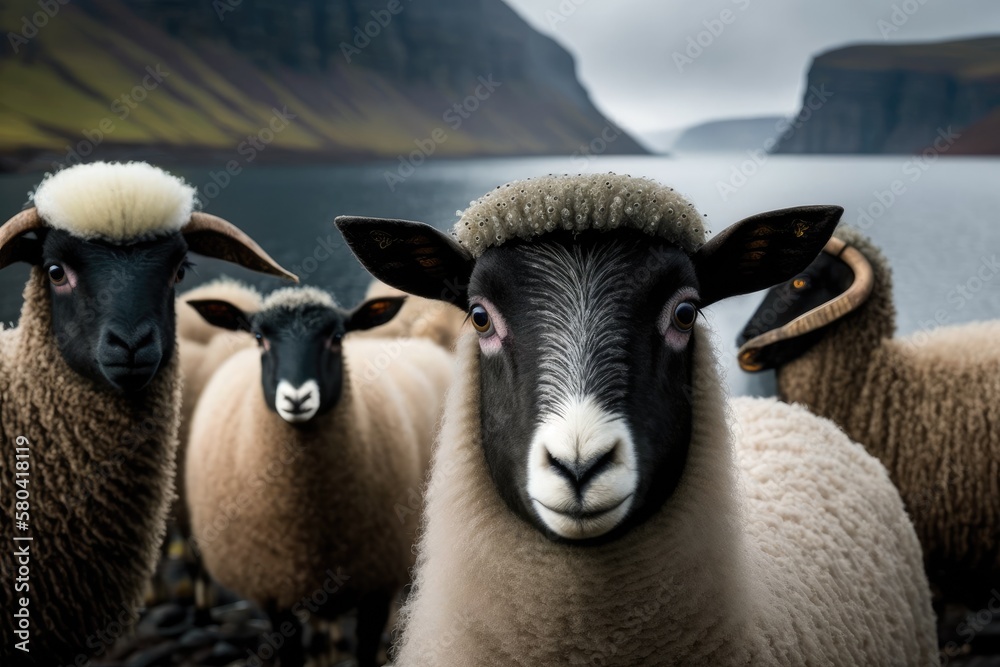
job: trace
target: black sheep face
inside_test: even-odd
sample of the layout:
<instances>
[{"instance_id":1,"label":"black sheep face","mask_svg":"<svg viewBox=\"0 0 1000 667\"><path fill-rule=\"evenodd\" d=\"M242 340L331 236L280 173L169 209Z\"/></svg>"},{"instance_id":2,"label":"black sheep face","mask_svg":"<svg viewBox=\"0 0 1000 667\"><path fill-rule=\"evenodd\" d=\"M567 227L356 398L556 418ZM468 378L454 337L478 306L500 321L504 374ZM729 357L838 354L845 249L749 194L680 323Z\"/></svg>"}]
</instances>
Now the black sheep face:
<instances>
[{"instance_id":1,"label":"black sheep face","mask_svg":"<svg viewBox=\"0 0 1000 667\"><path fill-rule=\"evenodd\" d=\"M150 241L121 245L80 239L60 230L47 230L41 243L40 266L48 278L50 287L52 324L58 349L71 369L83 376L123 392L137 391L147 386L163 365L173 357L175 346L175 287L183 279L187 264L187 243L179 232Z\"/></svg>"},{"instance_id":2,"label":"black sheep face","mask_svg":"<svg viewBox=\"0 0 1000 667\"><path fill-rule=\"evenodd\" d=\"M599 537L639 523L670 496L683 470L691 431L690 387L692 366L693 330L700 301L694 266L689 256L674 246L633 231L612 236L593 232L577 236L552 234L544 242L508 244L488 251L477 263L469 284L470 319L479 336L482 443L487 464L496 487L511 510L552 538L576 540Z\"/></svg>"},{"instance_id":3,"label":"black sheep face","mask_svg":"<svg viewBox=\"0 0 1000 667\"><path fill-rule=\"evenodd\" d=\"M822 252L807 268L789 280L770 289L738 338L737 345L741 346L749 340L766 332L780 328L802 315L832 300L846 291L854 281L854 273L844 261L826 252ZM754 351L751 370L763 370L777 368L800 357L820 341L827 330L826 326L795 337L780 341Z\"/></svg>"},{"instance_id":4,"label":"black sheep face","mask_svg":"<svg viewBox=\"0 0 1000 667\"><path fill-rule=\"evenodd\" d=\"M289 303L267 305L259 313L246 313L231 303L220 300L194 300L187 302L210 324L234 331L247 331L254 335L261 353L261 378L263 395L266 407L291 424L305 424L330 411L339 403L343 388L344 369L342 345L346 334L379 326L388 322L397 314L404 302L404 297L389 297L372 299L349 311L336 307L327 296L316 300L303 299L299 290L288 290Z\"/></svg>"},{"instance_id":5,"label":"black sheep face","mask_svg":"<svg viewBox=\"0 0 1000 667\"><path fill-rule=\"evenodd\" d=\"M822 250L843 211L838 207L804 207L756 215L729 228L691 255L674 244L633 230L550 232L529 242L513 241L485 249L478 258L447 236L422 223L364 218L340 218L337 223L351 248L368 270L387 284L419 296L445 300L465 310L479 337L480 434L485 463L498 493L511 511L550 539L578 544L597 544L616 539L657 512L670 497L683 476L693 425L694 328L699 309L726 297L764 289L799 273Z\"/></svg>"}]
</instances>

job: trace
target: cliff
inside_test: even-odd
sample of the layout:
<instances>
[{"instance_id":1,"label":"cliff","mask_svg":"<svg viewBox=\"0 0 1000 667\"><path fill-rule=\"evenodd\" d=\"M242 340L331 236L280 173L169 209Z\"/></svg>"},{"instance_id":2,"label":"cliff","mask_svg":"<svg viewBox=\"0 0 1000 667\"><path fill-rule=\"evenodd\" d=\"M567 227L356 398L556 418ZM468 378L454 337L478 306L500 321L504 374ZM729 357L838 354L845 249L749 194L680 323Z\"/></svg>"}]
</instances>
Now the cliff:
<instances>
[{"instance_id":1,"label":"cliff","mask_svg":"<svg viewBox=\"0 0 1000 667\"><path fill-rule=\"evenodd\" d=\"M996 111L1000 108L1000 36L935 43L858 45L833 50L816 57L810 67L799 128L785 137L775 151L785 153L832 153L901 154L918 152L932 146L941 133L958 133L959 139L945 151L951 153L996 153L998 145L993 131L997 129Z\"/></svg>"},{"instance_id":2,"label":"cliff","mask_svg":"<svg viewBox=\"0 0 1000 667\"><path fill-rule=\"evenodd\" d=\"M0 7L0 28L6 37L0 62L0 153L7 168L49 168L51 162L125 155L168 161L216 163L277 160L394 158L414 152L446 156L572 153L598 136L608 125L576 78L572 57L552 40L536 32L500 0L286 0L151 0L128 2L114 0L11 0ZM613 154L644 152L624 133L608 147Z\"/></svg>"}]
</instances>

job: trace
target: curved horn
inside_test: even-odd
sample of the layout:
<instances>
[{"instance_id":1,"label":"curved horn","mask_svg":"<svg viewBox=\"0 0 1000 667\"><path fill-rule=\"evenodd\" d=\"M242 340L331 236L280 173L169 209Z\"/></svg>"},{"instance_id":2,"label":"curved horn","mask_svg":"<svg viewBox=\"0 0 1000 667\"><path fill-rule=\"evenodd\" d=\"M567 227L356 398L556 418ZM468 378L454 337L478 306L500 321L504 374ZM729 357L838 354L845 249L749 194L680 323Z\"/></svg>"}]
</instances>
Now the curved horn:
<instances>
[{"instance_id":1,"label":"curved horn","mask_svg":"<svg viewBox=\"0 0 1000 667\"><path fill-rule=\"evenodd\" d=\"M202 212L193 212L190 220L181 230L191 251L204 255L235 263L255 271L266 273L298 282L298 277L282 267L274 260L249 236L230 222L216 216Z\"/></svg>"},{"instance_id":2,"label":"curved horn","mask_svg":"<svg viewBox=\"0 0 1000 667\"><path fill-rule=\"evenodd\" d=\"M35 207L31 207L16 214L0 227L0 269L25 258L28 253L20 237L30 231L42 228L44 224Z\"/></svg>"},{"instance_id":3,"label":"curved horn","mask_svg":"<svg viewBox=\"0 0 1000 667\"><path fill-rule=\"evenodd\" d=\"M859 250L836 238L831 238L824 247L823 251L844 261L854 274L854 279L848 289L833 299L799 316L781 327L762 333L743 344L738 351L738 358L741 368L746 371L753 372L764 370L763 366L755 360L759 350L781 341L800 336L819 329L841 318L860 307L869 297L874 287L874 273L870 263Z\"/></svg>"}]
</instances>

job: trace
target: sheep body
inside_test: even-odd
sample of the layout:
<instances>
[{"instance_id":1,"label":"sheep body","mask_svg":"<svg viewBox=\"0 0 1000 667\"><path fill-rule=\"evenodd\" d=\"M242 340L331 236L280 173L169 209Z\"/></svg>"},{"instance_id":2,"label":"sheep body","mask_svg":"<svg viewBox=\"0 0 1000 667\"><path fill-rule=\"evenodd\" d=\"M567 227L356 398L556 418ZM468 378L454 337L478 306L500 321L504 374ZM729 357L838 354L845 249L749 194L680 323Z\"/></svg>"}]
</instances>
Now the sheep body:
<instances>
[{"instance_id":1,"label":"sheep body","mask_svg":"<svg viewBox=\"0 0 1000 667\"><path fill-rule=\"evenodd\" d=\"M0 332L0 440L12 447L19 435L30 440L29 500L30 504L30 591L12 592L18 565L12 558L0 558L0 577L11 585L0 588L0 606L12 612L17 597L30 598L31 629L30 654L15 654L26 664L47 665L68 664L80 656L102 655L112 647L103 638L116 639L133 620L145 584L153 570L163 537L173 481L180 392L176 359L165 366L138 398L106 391L70 370L56 347L51 323L48 278L40 268L34 268L24 292L24 303L18 328ZM14 509L14 455L9 449L0 459L2 507ZM1 654L8 655L17 640L8 613L0 626ZM0 531L7 536L26 534L15 530L13 513L0 512Z\"/></svg>"},{"instance_id":2,"label":"sheep body","mask_svg":"<svg viewBox=\"0 0 1000 667\"><path fill-rule=\"evenodd\" d=\"M800 403L839 424L851 438L859 442L886 465L905 502L923 546L930 571L1000 571L1000 390L1000 321L981 322L945 327L894 339L895 324L890 267L882 254L869 240L855 230L840 227L835 234L861 251L872 265L876 282L870 298L856 311L831 325L817 344L800 357L778 368L778 390L784 400Z\"/></svg>"},{"instance_id":3,"label":"sheep body","mask_svg":"<svg viewBox=\"0 0 1000 667\"><path fill-rule=\"evenodd\" d=\"M460 332L464 319L464 313L443 302L409 295L374 279L366 292L365 299L386 296L406 296L407 300L401 310L389 323L367 332L365 336L380 337L403 337L426 338L449 350L453 349Z\"/></svg>"},{"instance_id":4,"label":"sheep body","mask_svg":"<svg viewBox=\"0 0 1000 667\"><path fill-rule=\"evenodd\" d=\"M396 666L586 664L613 665L880 664L937 664L934 622L918 544L898 496L881 464L824 419L773 400L737 399L729 420L706 336L697 324L693 436L682 482L666 505L642 525L612 543L582 548L552 542L509 512L485 469L479 435L478 345L473 335L459 340L459 361L431 471L414 589L405 606ZM732 440L727 425L738 424Z\"/></svg>"},{"instance_id":5,"label":"sheep body","mask_svg":"<svg viewBox=\"0 0 1000 667\"><path fill-rule=\"evenodd\" d=\"M440 347L425 340L400 341L406 353L388 363L377 378L360 378L360 370L386 351L385 341L348 338L343 345L345 369L343 395L333 411L304 426L292 426L264 407L260 393L260 357L254 349L236 353L212 376L193 419L186 476L193 531L206 567L218 581L263 605L300 611L303 599L323 590L330 577L339 577L332 614L355 605L359 597L372 590L392 594L408 580L420 494L444 390L451 377L451 356Z\"/></svg>"}]
</instances>

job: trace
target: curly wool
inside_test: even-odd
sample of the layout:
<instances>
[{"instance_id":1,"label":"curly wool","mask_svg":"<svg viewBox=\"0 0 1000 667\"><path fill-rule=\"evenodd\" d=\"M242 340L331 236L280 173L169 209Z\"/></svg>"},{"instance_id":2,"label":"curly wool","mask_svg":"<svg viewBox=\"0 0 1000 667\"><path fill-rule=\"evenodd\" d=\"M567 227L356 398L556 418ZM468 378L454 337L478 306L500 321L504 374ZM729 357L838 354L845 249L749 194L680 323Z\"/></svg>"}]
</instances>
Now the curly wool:
<instances>
[{"instance_id":1,"label":"curly wool","mask_svg":"<svg viewBox=\"0 0 1000 667\"><path fill-rule=\"evenodd\" d=\"M102 655L110 649L99 637L116 639L135 618L143 591L158 558L172 488L180 391L176 359L167 364L142 393L125 395L103 388L71 371L56 348L50 313L48 277L36 266L27 284L19 327L0 333L0 440L8 448L0 458L0 535L17 536L11 511L15 506L14 447L17 436L30 439L30 471L28 488L30 499L30 592L14 594L13 585L18 566L10 542L0 554L0 606L5 612L0 624L0 663L45 666L76 664L78 656ZM32 628L29 654L14 650L13 597L29 596Z\"/></svg>"},{"instance_id":2,"label":"curly wool","mask_svg":"<svg viewBox=\"0 0 1000 667\"><path fill-rule=\"evenodd\" d=\"M673 496L652 518L615 542L585 548L550 541L510 512L489 478L480 441L478 343L474 334L459 339L459 364L432 466L414 588L403 611L396 667L595 665L629 667L661 665L938 664L935 626L918 544L899 497L881 464L827 421L774 400L742 399L733 402L734 418L730 421L707 335L700 324L696 326L693 435L683 477ZM733 437L728 430L731 421L741 426Z\"/></svg>"},{"instance_id":3,"label":"curly wool","mask_svg":"<svg viewBox=\"0 0 1000 667\"><path fill-rule=\"evenodd\" d=\"M30 196L40 216L48 226L65 231L79 238L90 240L94 239L121 244L144 240L177 231L189 220L196 205L196 190L182 179L144 162L114 163L97 162L77 165L48 174Z\"/></svg>"},{"instance_id":4,"label":"curly wool","mask_svg":"<svg viewBox=\"0 0 1000 667\"><path fill-rule=\"evenodd\" d=\"M515 181L502 186L474 201L462 212L453 232L460 244L478 258L486 249L515 239L530 240L540 235L559 230L579 232L592 229L606 231L623 228L634 229L673 242L690 254L704 245L706 233L702 217L690 202L674 190L649 179L614 174L596 175L555 175Z\"/></svg>"},{"instance_id":5,"label":"curly wool","mask_svg":"<svg viewBox=\"0 0 1000 667\"><path fill-rule=\"evenodd\" d=\"M379 365L388 352L385 341L348 337L343 345L345 364L343 393L335 409L305 424L291 425L264 406L261 388L261 360L256 350L245 350L233 356L213 376L200 401L193 420L186 467L188 498L193 532L206 568L219 582L262 605L300 612L304 601L322 591L327 603L320 615L333 615L354 607L362 595L373 592L395 593L408 581L421 503L421 492L445 389L451 378L451 355L427 340L409 340L387 366Z\"/></svg>"},{"instance_id":6,"label":"curly wool","mask_svg":"<svg viewBox=\"0 0 1000 667\"><path fill-rule=\"evenodd\" d=\"M853 313L830 325L822 339L807 353L777 370L779 392L784 400L804 404L814 412L833 420L886 465L904 500L922 543L929 571L1000 571L1000 398L1000 320L945 327L896 339L890 267L884 255L860 232L841 226L835 234L861 251L872 265L876 281L870 299Z\"/></svg>"}]
</instances>

